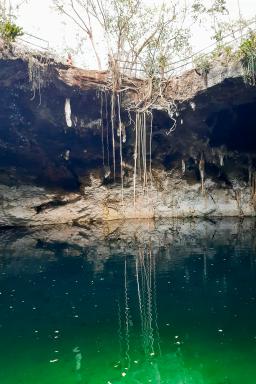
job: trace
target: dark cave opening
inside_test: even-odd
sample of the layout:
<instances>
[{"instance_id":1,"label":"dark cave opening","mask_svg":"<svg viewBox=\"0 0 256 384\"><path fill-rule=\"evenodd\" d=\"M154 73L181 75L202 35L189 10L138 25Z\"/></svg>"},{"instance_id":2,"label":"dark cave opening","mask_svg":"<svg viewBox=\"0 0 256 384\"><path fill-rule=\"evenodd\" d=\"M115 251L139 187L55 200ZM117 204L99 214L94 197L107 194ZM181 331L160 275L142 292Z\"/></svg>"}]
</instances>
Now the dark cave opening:
<instances>
[{"instance_id":1,"label":"dark cave opening","mask_svg":"<svg viewBox=\"0 0 256 384\"><path fill-rule=\"evenodd\" d=\"M248 104L245 104L222 110L220 112L212 114L207 120L207 125L211 128L210 141L210 147L218 147L225 146L227 150L250 153L255 152L256 144L255 114L256 110L256 103L252 103Z\"/></svg>"}]
</instances>

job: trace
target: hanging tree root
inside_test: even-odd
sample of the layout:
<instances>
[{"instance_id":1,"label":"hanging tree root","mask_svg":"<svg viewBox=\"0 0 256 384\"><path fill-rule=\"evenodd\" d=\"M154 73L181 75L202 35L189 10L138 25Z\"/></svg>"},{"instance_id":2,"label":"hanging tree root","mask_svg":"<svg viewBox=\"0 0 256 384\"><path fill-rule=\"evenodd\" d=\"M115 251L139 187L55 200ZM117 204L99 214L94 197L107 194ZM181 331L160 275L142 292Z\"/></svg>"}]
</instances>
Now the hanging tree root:
<instances>
[{"instance_id":1,"label":"hanging tree root","mask_svg":"<svg viewBox=\"0 0 256 384\"><path fill-rule=\"evenodd\" d=\"M116 145L117 147L116 137L119 137L119 151L120 163L121 185L121 195L122 205L124 199L123 144L126 141L125 128L122 118L121 109L126 112L129 118L130 124L133 123L134 135L134 152L133 156L134 160L133 169L133 184L134 206L136 203L137 185L140 184L143 196L148 196L148 180L153 186L152 169L152 148L153 126L153 110L162 110L168 114L170 121L170 126L166 131L166 135L170 135L176 128L177 107L173 99L168 98L167 93L168 80L160 79L151 77L137 85L132 86L133 97L132 101L123 98L122 103L122 94L128 91L127 87L122 87L123 79L117 61L112 60L110 64L110 80L108 85L108 89L111 93L111 126L113 166L113 178L116 179ZM102 133L102 140L104 144L104 137Z\"/></svg>"},{"instance_id":2,"label":"hanging tree root","mask_svg":"<svg viewBox=\"0 0 256 384\"><path fill-rule=\"evenodd\" d=\"M30 55L27 54L26 59L28 63L28 68L29 80L31 84L31 88L33 93L31 100L34 100L38 91L39 99L39 104L40 106L42 101L41 92L42 88L48 86L50 82L50 73L51 65L53 61L50 57L39 55L36 56L32 54Z\"/></svg>"}]
</instances>

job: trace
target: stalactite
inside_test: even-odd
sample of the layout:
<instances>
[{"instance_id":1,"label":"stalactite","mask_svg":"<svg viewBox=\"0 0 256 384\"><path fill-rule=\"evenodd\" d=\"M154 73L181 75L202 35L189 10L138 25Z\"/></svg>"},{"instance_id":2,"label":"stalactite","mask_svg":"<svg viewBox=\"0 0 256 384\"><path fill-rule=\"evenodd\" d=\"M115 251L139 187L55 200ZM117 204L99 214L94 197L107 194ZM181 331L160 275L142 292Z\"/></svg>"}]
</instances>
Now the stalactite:
<instances>
[{"instance_id":1,"label":"stalactite","mask_svg":"<svg viewBox=\"0 0 256 384\"><path fill-rule=\"evenodd\" d=\"M126 143L127 138L126 135L126 127L124 123L121 124L122 134L122 142L125 143Z\"/></svg>"},{"instance_id":2,"label":"stalactite","mask_svg":"<svg viewBox=\"0 0 256 384\"><path fill-rule=\"evenodd\" d=\"M195 102L190 101L192 102L188 103L190 104L192 110L195 111L196 110L196 106Z\"/></svg>"},{"instance_id":3,"label":"stalactite","mask_svg":"<svg viewBox=\"0 0 256 384\"><path fill-rule=\"evenodd\" d=\"M67 162L70 158L70 150L66 150L63 157L64 157L64 158Z\"/></svg>"},{"instance_id":4,"label":"stalactite","mask_svg":"<svg viewBox=\"0 0 256 384\"><path fill-rule=\"evenodd\" d=\"M256 172L252 172L251 185L251 198L254 205L255 207L256 205Z\"/></svg>"},{"instance_id":5,"label":"stalactite","mask_svg":"<svg viewBox=\"0 0 256 384\"><path fill-rule=\"evenodd\" d=\"M184 175L186 171L186 164L184 159L182 159L182 174Z\"/></svg>"},{"instance_id":6,"label":"stalactite","mask_svg":"<svg viewBox=\"0 0 256 384\"><path fill-rule=\"evenodd\" d=\"M248 164L248 183L251 189L251 199L254 206L256 207L256 173L253 166L253 162L251 157L249 155Z\"/></svg>"},{"instance_id":7,"label":"stalactite","mask_svg":"<svg viewBox=\"0 0 256 384\"><path fill-rule=\"evenodd\" d=\"M250 187L252 184L252 161L251 157L249 157L248 162L248 183Z\"/></svg>"},{"instance_id":8,"label":"stalactite","mask_svg":"<svg viewBox=\"0 0 256 384\"><path fill-rule=\"evenodd\" d=\"M223 167L224 165L224 154L223 153L219 153L219 158L220 166Z\"/></svg>"},{"instance_id":9,"label":"stalactite","mask_svg":"<svg viewBox=\"0 0 256 384\"><path fill-rule=\"evenodd\" d=\"M205 181L205 161L203 157L203 155L201 155L201 158L199 162L199 169L201 181L201 187L202 193L204 193L205 187L204 185Z\"/></svg>"},{"instance_id":10,"label":"stalactite","mask_svg":"<svg viewBox=\"0 0 256 384\"><path fill-rule=\"evenodd\" d=\"M67 126L70 128L72 127L72 123L71 114L72 114L71 107L70 99L68 98L66 98L65 103L65 107L64 109L66 121Z\"/></svg>"}]
</instances>

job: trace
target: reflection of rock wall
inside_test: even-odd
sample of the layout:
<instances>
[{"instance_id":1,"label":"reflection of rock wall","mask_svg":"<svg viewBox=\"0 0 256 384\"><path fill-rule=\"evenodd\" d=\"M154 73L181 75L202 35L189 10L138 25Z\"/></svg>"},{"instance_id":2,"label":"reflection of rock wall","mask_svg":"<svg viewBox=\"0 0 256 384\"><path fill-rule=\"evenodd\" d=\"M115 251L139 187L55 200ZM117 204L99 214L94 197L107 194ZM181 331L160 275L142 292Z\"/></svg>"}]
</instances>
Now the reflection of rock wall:
<instances>
[{"instance_id":1,"label":"reflection of rock wall","mask_svg":"<svg viewBox=\"0 0 256 384\"><path fill-rule=\"evenodd\" d=\"M54 262L59 257L84 257L94 265L95 272L104 268L104 263L114 256L127 255L137 255L140 246L151 244L159 268L165 269L183 262L185 257L189 257L192 253L203 254L208 258L214 257L212 249L216 249L216 247L228 244L232 247L241 246L256 246L255 230L256 224L254 219L246 219L242 220L230 218L216 221L186 220L175 219L155 222L150 220L122 221L111 221L101 225L92 225L85 227L58 226L34 229L12 230L0 230L0 267L6 271L17 272L21 269L30 272L44 268L50 261Z\"/></svg>"}]
</instances>

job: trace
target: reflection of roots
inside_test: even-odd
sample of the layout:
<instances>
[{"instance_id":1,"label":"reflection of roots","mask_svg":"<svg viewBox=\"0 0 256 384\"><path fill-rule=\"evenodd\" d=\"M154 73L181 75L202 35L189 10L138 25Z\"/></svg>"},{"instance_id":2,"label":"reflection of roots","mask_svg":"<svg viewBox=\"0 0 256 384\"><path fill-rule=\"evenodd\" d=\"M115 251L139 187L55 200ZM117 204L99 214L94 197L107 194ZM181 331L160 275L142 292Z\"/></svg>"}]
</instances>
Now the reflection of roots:
<instances>
[{"instance_id":1,"label":"reflection of roots","mask_svg":"<svg viewBox=\"0 0 256 384\"><path fill-rule=\"evenodd\" d=\"M143 356L138 356L138 340L135 341L136 347L133 351L132 347L130 329L132 325L131 320L131 308L129 298L129 285L128 264L126 258L124 262L124 282L122 300L118 301L118 333L120 344L120 358L115 367L123 377L123 382L131 384L141 384L149 382L156 384L167 383L178 384L182 383L193 384L203 384L203 380L200 372L194 371L187 367L181 349L180 345L175 352L163 355L160 348L160 341L157 320L156 289L156 269L155 256L152 250L151 240L148 240L144 245L140 239L137 240L138 250L135 261L135 270L137 290L138 306L140 316ZM115 381L111 380L112 383L120 383L120 376ZM135 361L133 356L136 352Z\"/></svg>"},{"instance_id":2,"label":"reflection of roots","mask_svg":"<svg viewBox=\"0 0 256 384\"><path fill-rule=\"evenodd\" d=\"M127 280L127 263L125 258L124 273L124 287L123 306L121 301L118 300L117 307L118 305L118 333L120 353L120 360L117 365L122 369L128 370L131 364L130 357L130 313L129 302Z\"/></svg>"},{"instance_id":3,"label":"reflection of roots","mask_svg":"<svg viewBox=\"0 0 256 384\"><path fill-rule=\"evenodd\" d=\"M144 352L146 357L151 357L155 355L155 350L154 345L155 341L154 320L156 321L156 314L157 312L155 306L156 302L154 288L155 290L155 262L154 258L152 254L151 247L146 245L144 248L140 248L138 254L136 261L136 272L137 286L139 305L142 332L143 346Z\"/></svg>"},{"instance_id":4,"label":"reflection of roots","mask_svg":"<svg viewBox=\"0 0 256 384\"><path fill-rule=\"evenodd\" d=\"M156 384L166 383L177 384L185 383L188 384L203 384L204 382L203 378L200 372L195 370L192 370L186 367L182 355L179 353L172 353L159 357L158 357L152 362L146 361L139 366L132 368L129 379L129 384L143 384L149 382Z\"/></svg>"},{"instance_id":5,"label":"reflection of roots","mask_svg":"<svg viewBox=\"0 0 256 384\"><path fill-rule=\"evenodd\" d=\"M127 368L131 367L130 366L130 362L129 349L130 349L129 342L130 337L129 332L129 306L128 299L127 280L127 264L125 259L125 339L126 343L125 357L127 364Z\"/></svg>"}]
</instances>

